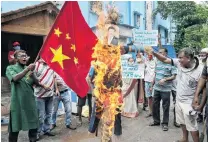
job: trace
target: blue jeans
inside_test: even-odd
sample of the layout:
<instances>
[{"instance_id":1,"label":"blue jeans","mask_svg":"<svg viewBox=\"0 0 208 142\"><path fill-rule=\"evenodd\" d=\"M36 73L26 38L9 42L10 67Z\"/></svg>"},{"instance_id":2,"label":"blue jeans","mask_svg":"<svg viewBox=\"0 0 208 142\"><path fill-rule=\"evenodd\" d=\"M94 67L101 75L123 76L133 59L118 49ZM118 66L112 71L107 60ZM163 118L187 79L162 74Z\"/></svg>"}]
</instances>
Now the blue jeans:
<instances>
[{"instance_id":1,"label":"blue jeans","mask_svg":"<svg viewBox=\"0 0 208 142\"><path fill-rule=\"evenodd\" d=\"M38 133L44 132L42 133L50 132L50 125L52 112L53 102L53 95L52 97L36 98L37 108L38 108L39 120L39 126Z\"/></svg>"},{"instance_id":2,"label":"blue jeans","mask_svg":"<svg viewBox=\"0 0 208 142\"><path fill-rule=\"evenodd\" d=\"M52 119L52 124L56 124L56 120L57 116L58 106L60 102L61 101L62 101L64 106L65 112L65 125L70 125L71 123L71 116L72 106L71 97L69 91L68 89L68 91L61 93L60 92L60 96L54 96L53 108Z\"/></svg>"}]
</instances>

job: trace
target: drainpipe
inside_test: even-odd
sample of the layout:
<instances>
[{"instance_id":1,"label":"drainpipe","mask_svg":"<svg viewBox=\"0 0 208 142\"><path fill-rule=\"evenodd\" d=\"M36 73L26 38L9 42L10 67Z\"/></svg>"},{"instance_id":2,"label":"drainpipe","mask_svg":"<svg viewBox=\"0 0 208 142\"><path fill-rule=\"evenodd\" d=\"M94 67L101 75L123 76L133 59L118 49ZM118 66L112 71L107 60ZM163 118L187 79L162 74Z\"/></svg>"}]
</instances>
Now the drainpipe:
<instances>
[{"instance_id":1,"label":"drainpipe","mask_svg":"<svg viewBox=\"0 0 208 142\"><path fill-rule=\"evenodd\" d=\"M131 15L132 17L131 8L131 1L128 1L129 13L129 25L131 25Z\"/></svg>"},{"instance_id":2,"label":"drainpipe","mask_svg":"<svg viewBox=\"0 0 208 142\"><path fill-rule=\"evenodd\" d=\"M146 25L147 20L146 22L147 19L146 18L147 8L146 1L144 1L144 5L145 9L144 12L145 10L144 15L144 27L146 31L147 29L146 27L147 23Z\"/></svg>"}]
</instances>

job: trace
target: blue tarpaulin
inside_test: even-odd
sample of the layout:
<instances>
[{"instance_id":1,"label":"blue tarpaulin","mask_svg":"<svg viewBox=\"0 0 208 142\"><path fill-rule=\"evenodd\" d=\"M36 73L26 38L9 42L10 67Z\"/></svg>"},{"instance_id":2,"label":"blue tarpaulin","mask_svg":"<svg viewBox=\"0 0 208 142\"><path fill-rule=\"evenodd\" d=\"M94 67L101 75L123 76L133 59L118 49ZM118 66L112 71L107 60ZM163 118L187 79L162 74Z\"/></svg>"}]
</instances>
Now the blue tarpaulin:
<instances>
[{"instance_id":1,"label":"blue tarpaulin","mask_svg":"<svg viewBox=\"0 0 208 142\"><path fill-rule=\"evenodd\" d=\"M162 45L162 47L166 48L168 51L168 57L171 58L176 58L176 54L175 49L172 45ZM136 46L137 50L138 52L138 50L144 52L144 47ZM154 51L158 52L159 48L158 46L152 46L154 50Z\"/></svg>"}]
</instances>

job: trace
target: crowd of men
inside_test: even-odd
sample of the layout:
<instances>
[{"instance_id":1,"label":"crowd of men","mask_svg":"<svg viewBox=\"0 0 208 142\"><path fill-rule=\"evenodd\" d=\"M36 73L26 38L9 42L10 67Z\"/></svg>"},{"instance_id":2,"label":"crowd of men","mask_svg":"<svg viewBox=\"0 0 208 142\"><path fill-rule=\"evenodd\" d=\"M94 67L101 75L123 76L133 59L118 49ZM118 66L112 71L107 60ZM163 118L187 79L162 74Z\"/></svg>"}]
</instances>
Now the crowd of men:
<instances>
[{"instance_id":1,"label":"crowd of men","mask_svg":"<svg viewBox=\"0 0 208 142\"><path fill-rule=\"evenodd\" d=\"M162 131L168 131L169 120L170 100L172 93L174 106L174 125L181 128L183 133L183 138L177 142L188 142L188 132L190 132L194 142L199 142L199 134L197 121L197 117L200 112L203 113L203 109L207 101L207 91L208 63L207 59L208 55L208 48L203 49L199 57L201 60L194 56L194 52L189 48L182 49L178 54L178 58L172 59L167 56L168 52L166 48L161 48L158 53L152 50L146 51L145 68L145 76L144 80L145 84L145 95L148 101L149 109L149 113L146 117L152 117L154 121L148 125L151 126L162 126ZM40 58L35 64L30 64L26 67L29 58L25 51L20 49L20 43L16 42L13 44L14 50L8 57L10 65L9 64L6 70L6 75L11 84L11 101L9 127L9 142L17 142L19 131L28 131L28 134L30 142L38 141L42 135L55 136L51 131L56 127L57 112L59 103L62 100L65 110L65 124L68 129L75 130L77 126L73 126L71 122L71 113L72 107L70 93L69 94L70 88L65 83L62 78L47 65L44 60ZM79 98L78 103L78 113L79 117L78 124L82 124L82 108L85 104L87 96L88 99L89 111L89 131L93 133L96 131L100 119L95 111L96 107L92 101L93 91L93 79L96 74L92 66L86 79L89 85L90 90L85 98ZM122 135L121 114L120 112L116 117L114 134L118 135ZM160 115L160 102L162 100L163 118L161 122ZM206 109L205 117L208 115L208 109ZM153 57L157 57L156 61ZM207 126L207 134L208 132L208 124Z\"/></svg>"}]
</instances>

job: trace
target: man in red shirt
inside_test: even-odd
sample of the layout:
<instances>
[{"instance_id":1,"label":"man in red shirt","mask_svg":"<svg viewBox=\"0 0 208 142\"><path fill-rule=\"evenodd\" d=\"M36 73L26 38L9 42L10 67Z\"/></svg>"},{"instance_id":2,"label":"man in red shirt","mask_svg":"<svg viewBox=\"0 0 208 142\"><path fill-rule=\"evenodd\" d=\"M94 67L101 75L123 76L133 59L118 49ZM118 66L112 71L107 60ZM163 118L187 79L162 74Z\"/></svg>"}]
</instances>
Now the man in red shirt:
<instances>
[{"instance_id":1,"label":"man in red shirt","mask_svg":"<svg viewBox=\"0 0 208 142\"><path fill-rule=\"evenodd\" d=\"M14 53L16 50L20 50L21 49L20 44L19 42L14 42L13 45L13 50L9 51L8 56L9 65L10 64L15 64L16 62L15 58L14 57ZM30 57L28 56L26 60L28 61Z\"/></svg>"},{"instance_id":2,"label":"man in red shirt","mask_svg":"<svg viewBox=\"0 0 208 142\"><path fill-rule=\"evenodd\" d=\"M20 46L19 42L14 42L13 45L13 50L9 51L8 56L9 64L15 64L16 62L15 58L14 57L14 53L16 50L20 50L21 49Z\"/></svg>"}]
</instances>

